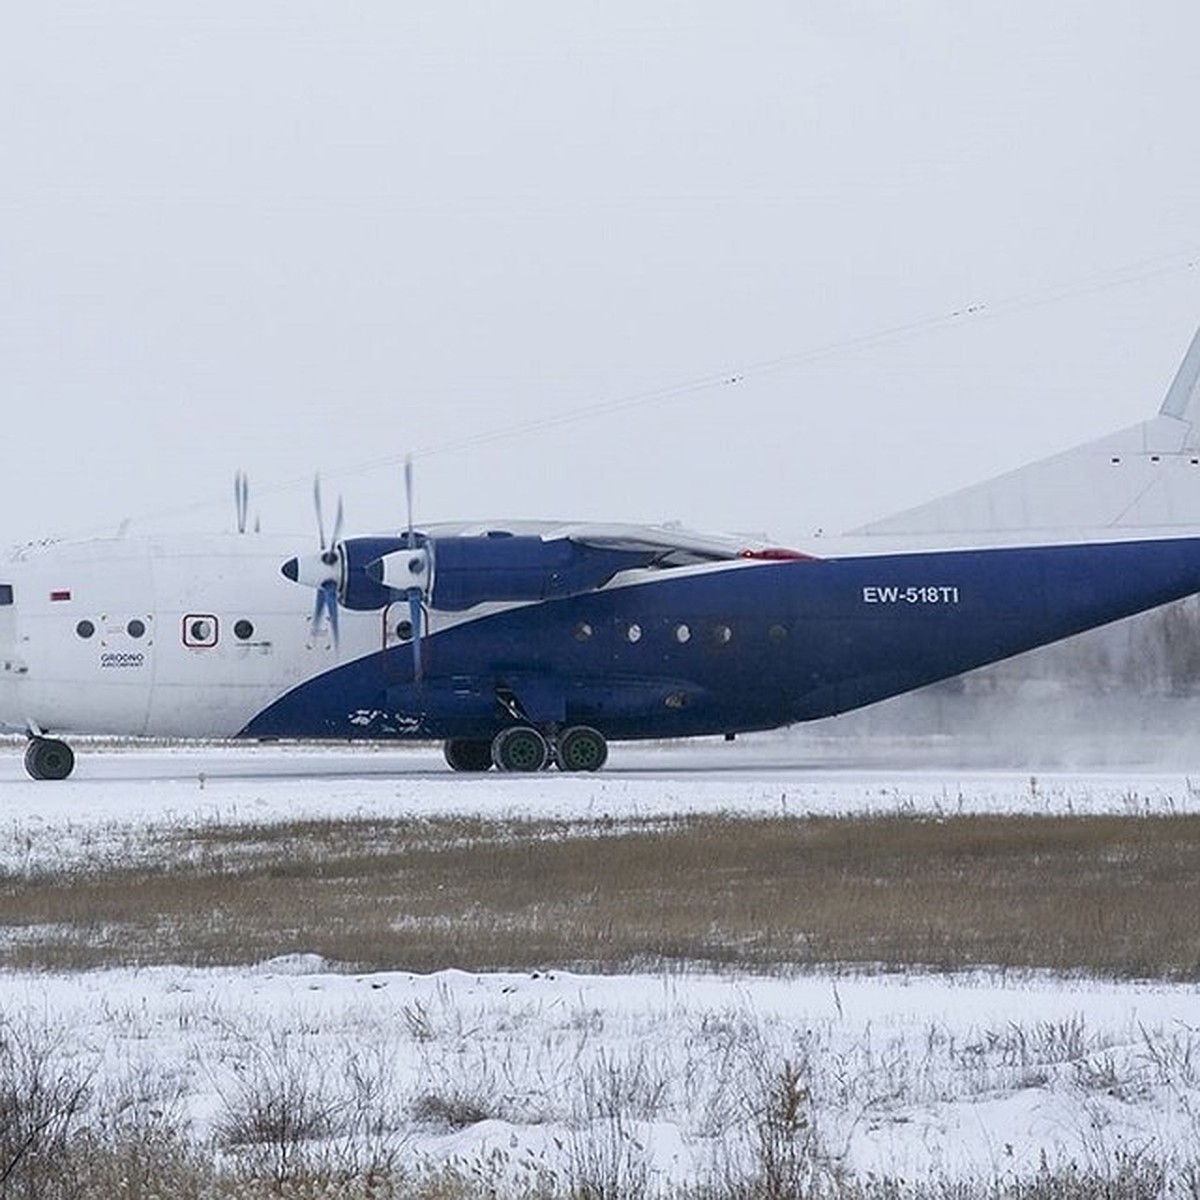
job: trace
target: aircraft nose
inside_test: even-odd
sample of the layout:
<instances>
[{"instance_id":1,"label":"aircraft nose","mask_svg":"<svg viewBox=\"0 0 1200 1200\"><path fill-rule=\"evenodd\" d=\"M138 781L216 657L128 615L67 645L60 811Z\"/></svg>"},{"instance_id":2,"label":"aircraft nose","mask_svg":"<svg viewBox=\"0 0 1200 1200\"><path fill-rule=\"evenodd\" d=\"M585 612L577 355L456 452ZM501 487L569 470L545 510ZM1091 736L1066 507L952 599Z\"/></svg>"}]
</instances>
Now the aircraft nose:
<instances>
[{"instance_id":1,"label":"aircraft nose","mask_svg":"<svg viewBox=\"0 0 1200 1200\"><path fill-rule=\"evenodd\" d=\"M299 562L297 557L293 557L285 562L281 569L282 574L288 579L293 582L298 582L299 572Z\"/></svg>"}]
</instances>

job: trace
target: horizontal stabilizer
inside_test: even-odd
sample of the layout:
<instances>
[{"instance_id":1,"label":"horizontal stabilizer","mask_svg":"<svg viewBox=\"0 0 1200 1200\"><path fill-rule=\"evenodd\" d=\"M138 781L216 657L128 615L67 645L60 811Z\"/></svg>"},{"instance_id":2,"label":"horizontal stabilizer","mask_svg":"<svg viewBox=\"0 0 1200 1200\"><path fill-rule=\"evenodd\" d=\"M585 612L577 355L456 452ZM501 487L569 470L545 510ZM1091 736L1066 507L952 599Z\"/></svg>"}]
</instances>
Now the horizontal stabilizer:
<instances>
[{"instance_id":1,"label":"horizontal stabilizer","mask_svg":"<svg viewBox=\"0 0 1200 1200\"><path fill-rule=\"evenodd\" d=\"M1200 528L1200 331L1196 333L1156 417L853 531L853 535L898 537L1051 531L1132 530Z\"/></svg>"}]
</instances>

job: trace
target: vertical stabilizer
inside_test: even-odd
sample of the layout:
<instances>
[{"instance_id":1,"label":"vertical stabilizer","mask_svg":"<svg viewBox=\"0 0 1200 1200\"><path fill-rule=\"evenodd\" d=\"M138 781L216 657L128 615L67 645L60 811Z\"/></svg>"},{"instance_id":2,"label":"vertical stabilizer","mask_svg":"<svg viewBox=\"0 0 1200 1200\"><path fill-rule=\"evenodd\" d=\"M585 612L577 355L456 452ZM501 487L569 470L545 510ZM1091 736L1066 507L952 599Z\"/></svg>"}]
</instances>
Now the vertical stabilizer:
<instances>
[{"instance_id":1,"label":"vertical stabilizer","mask_svg":"<svg viewBox=\"0 0 1200 1200\"><path fill-rule=\"evenodd\" d=\"M1190 422L1195 427L1200 411L1200 329L1198 329L1179 368L1160 409L1160 415Z\"/></svg>"}]
</instances>

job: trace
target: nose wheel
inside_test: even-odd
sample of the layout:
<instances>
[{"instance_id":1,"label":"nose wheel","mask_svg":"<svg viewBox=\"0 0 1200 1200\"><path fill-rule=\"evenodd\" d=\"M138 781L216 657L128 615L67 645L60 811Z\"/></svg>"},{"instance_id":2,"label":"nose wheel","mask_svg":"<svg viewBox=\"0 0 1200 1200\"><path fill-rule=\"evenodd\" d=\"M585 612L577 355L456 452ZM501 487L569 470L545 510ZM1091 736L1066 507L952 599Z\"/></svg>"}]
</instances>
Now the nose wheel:
<instances>
[{"instance_id":1,"label":"nose wheel","mask_svg":"<svg viewBox=\"0 0 1200 1200\"><path fill-rule=\"evenodd\" d=\"M74 753L66 743L56 739L37 736L30 738L24 756L24 765L27 773L33 780L59 780L67 778L72 772L75 762Z\"/></svg>"}]
</instances>

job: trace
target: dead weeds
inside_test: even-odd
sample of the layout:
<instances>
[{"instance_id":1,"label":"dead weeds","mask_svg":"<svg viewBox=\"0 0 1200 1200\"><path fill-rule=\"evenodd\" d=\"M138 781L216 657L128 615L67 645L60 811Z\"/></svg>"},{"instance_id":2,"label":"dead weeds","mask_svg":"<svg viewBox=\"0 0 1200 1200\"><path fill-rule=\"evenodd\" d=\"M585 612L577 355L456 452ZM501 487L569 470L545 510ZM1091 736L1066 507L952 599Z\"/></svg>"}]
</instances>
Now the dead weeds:
<instances>
[{"instance_id":1,"label":"dead weeds","mask_svg":"<svg viewBox=\"0 0 1200 1200\"><path fill-rule=\"evenodd\" d=\"M0 965L61 969L156 963L237 964L308 951L356 969L535 969L548 966L609 970L665 964L723 966L760 970L838 963L952 969L987 966L1186 979L1200 978L1200 817L967 816L948 818L741 818L730 815L622 822L521 822L472 818L325 821L175 830L142 865L0 880Z\"/></svg>"}]
</instances>

